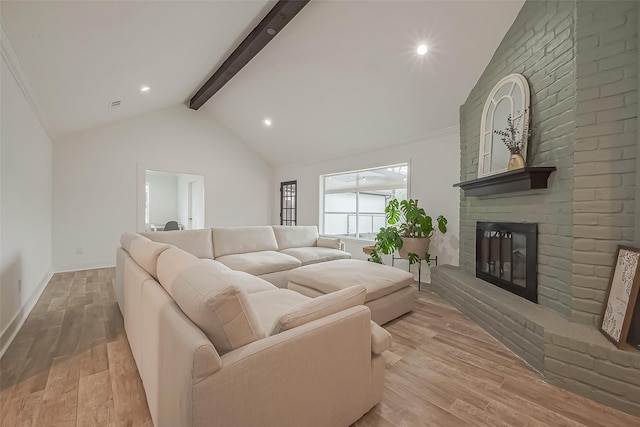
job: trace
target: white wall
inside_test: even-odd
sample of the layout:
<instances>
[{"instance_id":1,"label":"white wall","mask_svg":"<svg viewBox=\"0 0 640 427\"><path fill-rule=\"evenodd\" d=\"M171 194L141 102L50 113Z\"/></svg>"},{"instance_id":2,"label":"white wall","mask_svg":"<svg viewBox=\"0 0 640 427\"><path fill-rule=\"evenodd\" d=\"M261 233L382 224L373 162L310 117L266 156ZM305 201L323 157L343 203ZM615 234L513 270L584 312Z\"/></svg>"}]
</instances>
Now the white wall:
<instances>
[{"instance_id":1,"label":"white wall","mask_svg":"<svg viewBox=\"0 0 640 427\"><path fill-rule=\"evenodd\" d=\"M409 162L409 197L419 199L419 203L433 219L442 213L448 220L448 231L446 235L436 234L432 241L430 251L434 256L438 256L438 264L449 264L458 265L459 235L459 206L460 196L459 189L451 186L459 181L459 129L455 127L426 137L419 141L390 147L386 149L360 153L336 159L276 168L275 175L276 187L281 181L298 180L298 225L319 225L320 199L319 184L321 175L391 165L405 162ZM356 259L367 259L360 249L373 243L350 240L345 242L347 249ZM277 218L279 203L274 203L274 218Z\"/></svg>"},{"instance_id":2,"label":"white wall","mask_svg":"<svg viewBox=\"0 0 640 427\"><path fill-rule=\"evenodd\" d=\"M0 76L0 112L0 165L0 332L0 356L28 314L51 276L52 228L52 144L24 92L24 84L10 54L6 52L6 40L3 40Z\"/></svg>"},{"instance_id":3,"label":"white wall","mask_svg":"<svg viewBox=\"0 0 640 427\"><path fill-rule=\"evenodd\" d=\"M144 173L146 169L205 175L205 227L235 225L262 225L271 223L274 197L272 168L241 142L218 125L210 115L180 105L80 133L56 141L53 158L54 209L53 262L56 270L73 270L114 264L114 255L121 234L125 231L143 230L144 226Z\"/></svg>"}]
</instances>

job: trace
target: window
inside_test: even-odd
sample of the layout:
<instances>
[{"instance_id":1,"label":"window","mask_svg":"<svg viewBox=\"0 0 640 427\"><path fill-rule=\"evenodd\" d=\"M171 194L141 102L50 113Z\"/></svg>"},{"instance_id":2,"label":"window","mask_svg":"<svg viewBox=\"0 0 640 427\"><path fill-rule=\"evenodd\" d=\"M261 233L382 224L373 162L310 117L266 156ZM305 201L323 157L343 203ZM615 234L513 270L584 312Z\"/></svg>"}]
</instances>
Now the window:
<instances>
[{"instance_id":1,"label":"window","mask_svg":"<svg viewBox=\"0 0 640 427\"><path fill-rule=\"evenodd\" d=\"M407 191L408 163L403 164L351 172L327 175L321 176L322 211L321 215L322 233L328 235L373 240L379 229L386 226L385 209L388 202L393 198L407 199Z\"/></svg>"},{"instance_id":2,"label":"window","mask_svg":"<svg viewBox=\"0 0 640 427\"><path fill-rule=\"evenodd\" d=\"M482 116L478 176L481 177L503 172L507 170L510 153L499 135L495 134L494 130L504 130L507 125L507 118L510 114L512 118L522 117L517 121L520 133L528 126L528 114L524 114L529 108L530 89L526 80L521 74L511 74L499 81L491 91L485 104ZM527 147L524 146L522 154L526 161Z\"/></svg>"},{"instance_id":3,"label":"window","mask_svg":"<svg viewBox=\"0 0 640 427\"><path fill-rule=\"evenodd\" d=\"M280 221L280 225L291 225L295 226L297 222L297 181L290 181L286 182L281 182L280 187L281 197L280 208L281 206Z\"/></svg>"}]
</instances>

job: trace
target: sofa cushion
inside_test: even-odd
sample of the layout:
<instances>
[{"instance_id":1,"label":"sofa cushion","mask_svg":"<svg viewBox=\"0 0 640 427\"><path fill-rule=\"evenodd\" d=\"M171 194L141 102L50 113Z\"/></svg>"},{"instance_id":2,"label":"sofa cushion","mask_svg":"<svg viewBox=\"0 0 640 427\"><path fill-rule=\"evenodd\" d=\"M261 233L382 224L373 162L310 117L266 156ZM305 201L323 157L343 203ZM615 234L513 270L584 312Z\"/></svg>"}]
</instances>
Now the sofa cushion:
<instances>
[{"instance_id":1,"label":"sofa cushion","mask_svg":"<svg viewBox=\"0 0 640 427\"><path fill-rule=\"evenodd\" d=\"M167 286L160 282L182 310L209 338L220 354L225 353L266 336L258 318L249 301L247 292L235 284L232 278L228 277L231 272L215 270L209 263L203 261L188 268L177 276L172 286Z\"/></svg>"},{"instance_id":2,"label":"sofa cushion","mask_svg":"<svg viewBox=\"0 0 640 427\"><path fill-rule=\"evenodd\" d=\"M277 320L283 315L290 312L295 306L311 299L294 291L286 289L277 289L269 291L249 294L249 301L256 312L265 331L270 331Z\"/></svg>"},{"instance_id":3,"label":"sofa cushion","mask_svg":"<svg viewBox=\"0 0 640 427\"><path fill-rule=\"evenodd\" d=\"M150 241L147 238L139 234L130 232L126 232L121 235L120 241L121 247L127 251L128 253L130 250L130 246L132 241L140 239L147 241Z\"/></svg>"},{"instance_id":4,"label":"sofa cushion","mask_svg":"<svg viewBox=\"0 0 640 427\"><path fill-rule=\"evenodd\" d=\"M157 264L160 254L170 248L170 245L153 242L147 239L136 239L131 241L129 252L131 256L136 262L141 267L157 280Z\"/></svg>"},{"instance_id":5,"label":"sofa cushion","mask_svg":"<svg viewBox=\"0 0 640 427\"><path fill-rule=\"evenodd\" d=\"M254 226L252 227L234 227L212 228L212 234L214 246L214 254L216 258L226 255L233 254L238 254L262 251L277 250L278 246L273 230L271 226Z\"/></svg>"},{"instance_id":6,"label":"sofa cushion","mask_svg":"<svg viewBox=\"0 0 640 427\"><path fill-rule=\"evenodd\" d=\"M367 289L363 286L353 286L348 288L305 301L295 306L288 312L282 315L275 323L270 331L269 335L273 335L313 321L339 312L355 306L364 304Z\"/></svg>"},{"instance_id":7,"label":"sofa cushion","mask_svg":"<svg viewBox=\"0 0 640 427\"><path fill-rule=\"evenodd\" d=\"M165 251L159 256L157 269L158 275L158 279L165 288L173 286L174 282L178 275L188 268L195 265L207 266L213 275L218 271L231 271L227 266L214 260L208 259L200 259L184 250L174 247Z\"/></svg>"},{"instance_id":8,"label":"sofa cushion","mask_svg":"<svg viewBox=\"0 0 640 427\"><path fill-rule=\"evenodd\" d=\"M202 229L198 230L170 231L145 232L140 234L156 242L170 244L186 251L199 258L207 258L212 259L214 258L212 238L212 234L210 229Z\"/></svg>"},{"instance_id":9,"label":"sofa cushion","mask_svg":"<svg viewBox=\"0 0 640 427\"><path fill-rule=\"evenodd\" d=\"M275 226L274 224L273 229L277 242L279 250L301 247L311 247L315 246L318 238L317 226Z\"/></svg>"},{"instance_id":10,"label":"sofa cushion","mask_svg":"<svg viewBox=\"0 0 640 427\"><path fill-rule=\"evenodd\" d=\"M240 271L229 270L217 276L215 280L225 281L241 288L249 294L260 292L269 291L278 289L276 286L263 279L247 273Z\"/></svg>"},{"instance_id":11,"label":"sofa cushion","mask_svg":"<svg viewBox=\"0 0 640 427\"><path fill-rule=\"evenodd\" d=\"M367 288L366 302L380 298L413 284L414 280L413 274L403 270L389 266L358 260L343 259L320 264L312 264L293 270L289 274L289 281L306 287L314 289L326 294L340 290L347 286L362 285Z\"/></svg>"},{"instance_id":12,"label":"sofa cushion","mask_svg":"<svg viewBox=\"0 0 640 427\"><path fill-rule=\"evenodd\" d=\"M297 259L304 265L340 259L351 259L351 254L340 250L323 247L303 247L301 248L293 248L285 249L279 252L284 254L289 255Z\"/></svg>"},{"instance_id":13,"label":"sofa cushion","mask_svg":"<svg viewBox=\"0 0 640 427\"><path fill-rule=\"evenodd\" d=\"M341 248L341 240L342 239L338 238L318 237L317 242L317 246L322 247L336 249L340 250Z\"/></svg>"},{"instance_id":14,"label":"sofa cushion","mask_svg":"<svg viewBox=\"0 0 640 427\"><path fill-rule=\"evenodd\" d=\"M191 278L200 275L213 287L221 291L232 285L236 285L244 290L248 293L253 293L277 289L278 288L267 281L253 275L244 272L231 270L225 265L214 260L198 260L194 263L176 267L175 272L165 271L164 262L164 256L161 256L158 266L158 275L160 283L170 294L174 291L173 288L184 284L182 273L188 270Z\"/></svg>"},{"instance_id":15,"label":"sofa cushion","mask_svg":"<svg viewBox=\"0 0 640 427\"><path fill-rule=\"evenodd\" d=\"M233 270L243 271L253 275L261 275L276 272L289 270L300 266L301 262L297 259L291 256L281 253L273 251L263 251L257 252L228 255L218 257L217 260Z\"/></svg>"}]
</instances>

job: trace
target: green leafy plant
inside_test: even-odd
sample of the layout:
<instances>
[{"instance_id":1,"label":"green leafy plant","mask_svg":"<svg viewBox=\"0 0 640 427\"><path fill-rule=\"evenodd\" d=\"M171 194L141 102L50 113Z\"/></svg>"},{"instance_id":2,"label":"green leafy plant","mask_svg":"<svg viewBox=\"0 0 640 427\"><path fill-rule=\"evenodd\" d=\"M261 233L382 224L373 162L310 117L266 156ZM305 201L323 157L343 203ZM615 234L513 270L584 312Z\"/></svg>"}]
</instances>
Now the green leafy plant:
<instances>
[{"instance_id":1,"label":"green leafy plant","mask_svg":"<svg viewBox=\"0 0 640 427\"><path fill-rule=\"evenodd\" d=\"M418 200L414 199L402 200L392 199L388 204L385 209L386 220L389 225L380 229L375 239L374 249L369 257L372 262L382 263L381 253L388 255L392 254L403 247L403 238L429 238L436 232L431 215L427 215L424 209L418 206ZM408 258L411 265L423 259L430 263L430 254L426 251L424 254L408 253ZM444 234L447 230L447 219L441 215L436 218L437 230Z\"/></svg>"}]
</instances>

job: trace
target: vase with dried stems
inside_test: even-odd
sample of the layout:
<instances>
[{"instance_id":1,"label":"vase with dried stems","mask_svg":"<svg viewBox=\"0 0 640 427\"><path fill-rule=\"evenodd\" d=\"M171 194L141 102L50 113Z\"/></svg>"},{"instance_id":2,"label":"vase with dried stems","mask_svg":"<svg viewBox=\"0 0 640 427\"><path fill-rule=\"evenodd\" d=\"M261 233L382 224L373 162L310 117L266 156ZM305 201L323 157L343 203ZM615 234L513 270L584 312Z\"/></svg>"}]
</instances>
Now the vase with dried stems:
<instances>
[{"instance_id":1,"label":"vase with dried stems","mask_svg":"<svg viewBox=\"0 0 640 427\"><path fill-rule=\"evenodd\" d=\"M523 153L533 133L532 127L530 125L529 108L523 111L518 113L513 117L510 113L507 118L507 127L503 130L494 130L494 133L500 136L505 145L511 154L508 164L507 171L524 168L526 164Z\"/></svg>"}]
</instances>

